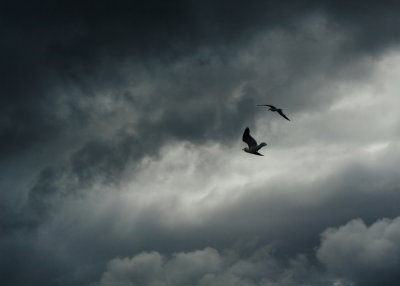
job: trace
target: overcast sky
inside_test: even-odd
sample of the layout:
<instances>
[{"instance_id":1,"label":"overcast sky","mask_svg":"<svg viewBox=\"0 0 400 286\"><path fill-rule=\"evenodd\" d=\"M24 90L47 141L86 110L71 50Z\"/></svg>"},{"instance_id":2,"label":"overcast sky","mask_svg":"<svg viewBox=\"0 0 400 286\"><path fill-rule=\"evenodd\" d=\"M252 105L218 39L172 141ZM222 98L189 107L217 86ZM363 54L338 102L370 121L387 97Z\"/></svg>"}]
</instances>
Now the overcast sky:
<instances>
[{"instance_id":1,"label":"overcast sky","mask_svg":"<svg viewBox=\"0 0 400 286\"><path fill-rule=\"evenodd\" d=\"M385 5L380 1L169 1L120 2L84 1L42 1L36 5L24 0L0 3L0 72L0 285L187 286L353 286L398 285L400 278L400 96L400 5ZM260 157L243 152L242 134L247 125L257 141L269 144L259 151L266 156ZM290 121L256 104L272 104L283 108Z\"/></svg>"}]
</instances>

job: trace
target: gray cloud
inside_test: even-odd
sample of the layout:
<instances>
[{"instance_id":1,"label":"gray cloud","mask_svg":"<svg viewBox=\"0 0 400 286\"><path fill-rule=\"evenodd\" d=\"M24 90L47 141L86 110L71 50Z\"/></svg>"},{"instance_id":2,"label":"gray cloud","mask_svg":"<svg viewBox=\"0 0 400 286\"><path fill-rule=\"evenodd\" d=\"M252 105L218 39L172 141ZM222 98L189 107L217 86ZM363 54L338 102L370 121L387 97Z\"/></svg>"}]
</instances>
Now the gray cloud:
<instances>
[{"instance_id":1,"label":"gray cloud","mask_svg":"<svg viewBox=\"0 0 400 286\"><path fill-rule=\"evenodd\" d=\"M399 217L392 220L386 219L375 222L368 228L362 220L353 220L340 227L327 229L321 235L321 244L316 251L316 258L327 267L328 273L319 267L315 266L303 255L299 255L286 261L277 259L276 254L268 248L261 248L247 256L242 254L236 250L226 250L221 253L211 248L183 253L174 253L170 256L166 257L157 252L141 253L129 258L115 258L110 261L99 282L92 285L175 285L179 284L192 285L224 285L228 284L237 285L374 285L380 281L384 281L385 285L394 285L398 276L397 272L399 251L398 240L399 231L398 224Z\"/></svg>"},{"instance_id":2,"label":"gray cloud","mask_svg":"<svg viewBox=\"0 0 400 286\"><path fill-rule=\"evenodd\" d=\"M285 260L279 259L271 248L261 248L250 254L246 255L240 254L243 250L226 250L220 253L214 249L210 248L190 252L174 253L167 257L157 252L140 253L130 258L115 258L108 262L106 270L99 281L92 285L178 285L182 284L191 285L282 285L374 285L380 281L386 285L394 285L398 276L397 272L399 251L398 241L399 229L398 224L399 218L391 220L387 219L376 221L368 228L361 219L353 220L340 227L327 229L321 235L321 244L316 251L316 258L327 267L328 272L313 264L306 256L298 254L295 258Z\"/></svg>"},{"instance_id":3,"label":"gray cloud","mask_svg":"<svg viewBox=\"0 0 400 286\"><path fill-rule=\"evenodd\" d=\"M247 257L239 257L237 253L231 250L221 253L211 248L204 249L185 253L175 253L170 257L165 257L156 252L139 254L131 258L117 258L110 261L107 266L107 271L103 273L99 283L93 284L102 286L111 285L199 285L231 285L244 286L267 285L325 285L329 281L320 276L316 269L312 269L303 255L290 260L285 264L271 256L267 249L261 249Z\"/></svg>"},{"instance_id":4,"label":"gray cloud","mask_svg":"<svg viewBox=\"0 0 400 286\"><path fill-rule=\"evenodd\" d=\"M258 165L251 167L256 161L248 161L240 153L234 156L221 156L222 149L212 146L199 147L195 145L175 143L164 149L158 158L149 157L142 161L139 168L135 165L126 168L135 168L136 172L126 171L131 180L123 177L124 183L117 189L115 185L95 184L84 187L80 191L86 191L84 197L65 196L62 200L51 200L56 203L50 218L43 222L32 237L42 250L72 263L61 264L59 272L68 274L69 280L62 280L59 284L96 281L106 262L118 256L131 257L145 250L158 252L168 256L176 252L191 251L209 246L219 250L238 244L247 244L247 248L239 249L237 255L250 255L262 245L271 244L277 260L283 257L295 257L299 252L311 256L318 243L319 234L329 226L339 226L358 216L372 222L383 216L393 217L398 215L399 197L397 193L399 175L388 174L386 170L394 170L397 160L391 152L381 154L375 161L383 163L362 169L365 162L360 159L356 165L346 168L342 165L335 165L332 172L324 175L317 175L319 179L312 182L296 181L285 172L273 179L258 180L267 174ZM271 163L275 162L274 151L270 150L268 156ZM302 172L306 173L313 168L309 166ZM310 159L305 156L300 165ZM288 182L282 184L284 176ZM339 174L336 169L344 169ZM318 160L315 167L320 166ZM36 253L38 259L42 256Z\"/></svg>"},{"instance_id":5,"label":"gray cloud","mask_svg":"<svg viewBox=\"0 0 400 286\"><path fill-rule=\"evenodd\" d=\"M317 252L317 257L330 271L336 275L350 278L357 281L361 285L374 285L380 282L387 285L391 285L397 281L399 277L398 271L400 251L399 245L400 227L400 217L393 219L383 219L375 222L368 227L361 219L353 220L338 228L331 228L322 233L322 242L320 247Z\"/></svg>"},{"instance_id":6,"label":"gray cloud","mask_svg":"<svg viewBox=\"0 0 400 286\"><path fill-rule=\"evenodd\" d=\"M139 278L150 285L168 274L165 267L173 269L170 279L212 285L231 283L239 285L291 285L301 283L362 283L358 270L345 275L336 271L334 263L325 257L321 260L333 276L345 276L341 282L322 277L314 252L320 234L328 227L337 227L359 217L369 224L381 218L398 216L399 195L397 93L398 63L397 38L392 34L397 28L396 5L382 6L379 2L354 8L339 2L267 3L184 2L158 6L156 2L111 7L88 3L72 7L64 3L35 5L3 4L1 21L4 40L0 55L2 61L0 142L0 236L2 285L40 285L44 280L59 285L82 285L95 281L106 283ZM249 125L253 135L269 143L264 160L256 160L240 152L242 130ZM285 122L270 112L254 107L258 103L272 103L286 108L292 123ZM393 285L393 271L371 271L371 282L386 276ZM272 280L261 280L258 265L274 264L269 275ZM271 245L275 257L254 258L263 245ZM210 269L199 262L203 254L218 261L218 267ZM195 268L187 278L179 271L188 264ZM230 261L223 249L231 249L240 259ZM294 258L294 266L282 257L296 257L300 252L308 259ZM242 258L249 270L234 267ZM243 243L252 247L238 250L233 246ZM134 274L134 265L144 268ZM325 249L328 235L319 250ZM153 281L148 271L156 271Z\"/></svg>"},{"instance_id":7,"label":"gray cloud","mask_svg":"<svg viewBox=\"0 0 400 286\"><path fill-rule=\"evenodd\" d=\"M125 2L110 7L96 2L75 5L70 2L43 3L39 6L21 1L16 4L4 4L2 8L2 30L5 44L2 48L2 97L1 153L4 158L50 141L65 128L79 126L86 123L87 112L74 112L65 121L53 113L56 104L54 100L54 88L68 89L71 85L79 88L83 97L93 96L99 88L113 87L124 84L119 67L131 60L136 65L146 64L157 69L171 64L186 57L196 57L199 64L206 64L211 62L201 51L208 50L221 54L225 58L266 30L285 30L291 33L296 33L305 16L321 14L341 30L349 32L350 36L342 46L340 54L335 55L335 61L352 59L362 52L380 51L396 41L394 28L398 26L396 12L397 5L382 5L372 2L367 5L357 1L352 7L341 1L326 1L322 2L306 1L300 3L293 1L284 5L277 1L270 2L258 1L251 4L203 1L199 3L191 1L177 1L172 4ZM294 53L287 74L293 73L314 57L313 46L309 45L309 53ZM169 115L170 123L178 120ZM333 36L327 32L325 41ZM208 73L210 66L203 69Z\"/></svg>"}]
</instances>

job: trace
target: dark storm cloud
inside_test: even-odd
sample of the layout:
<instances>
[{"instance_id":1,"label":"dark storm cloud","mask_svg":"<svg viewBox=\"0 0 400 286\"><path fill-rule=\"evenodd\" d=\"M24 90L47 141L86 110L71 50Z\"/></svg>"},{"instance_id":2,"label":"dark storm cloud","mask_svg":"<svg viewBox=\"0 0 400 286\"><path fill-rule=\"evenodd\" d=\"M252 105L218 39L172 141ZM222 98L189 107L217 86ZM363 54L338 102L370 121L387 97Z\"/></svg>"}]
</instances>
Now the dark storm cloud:
<instances>
[{"instance_id":1,"label":"dark storm cloud","mask_svg":"<svg viewBox=\"0 0 400 286\"><path fill-rule=\"evenodd\" d=\"M62 163L58 166L44 168L37 177L32 187L29 191L27 204L20 217L22 221L25 219L33 225L41 223L62 201L70 196L76 196L81 197L86 189L91 187L95 183L118 186L124 169L129 161L141 155L141 150L145 147L132 137L128 137L116 142L96 141L87 143L79 150L71 155L70 159ZM135 149L130 148L133 145Z\"/></svg>"},{"instance_id":2,"label":"dark storm cloud","mask_svg":"<svg viewBox=\"0 0 400 286\"><path fill-rule=\"evenodd\" d=\"M392 163L385 171L354 166L326 180L310 185L276 183L272 188L278 192L298 187L299 194L268 196L252 193L224 203L199 225L166 226L164 218L179 207L180 196L135 206L136 216L128 216L124 206L109 197L120 197L119 188L141 171L141 158L161 158L160 148L186 140L198 147L206 142L215 141L228 147L237 142L244 127L255 123L256 113L254 105L265 99L289 105L294 114L317 107L328 108L334 97L319 94L341 76L351 80L367 73L362 71L342 73L344 66L396 44L399 27L396 6L378 3L325 1L281 2L256 1L251 4L226 1L178 1L160 4L155 1L106 4L91 1L74 5L69 2L43 2L36 4L15 1L1 4L0 92L0 156L1 168L0 235L2 279L5 285L41 285L45 280L62 286L100 281L100 285L139 276L149 284L168 274L167 267L175 270L171 280L194 281L196 277L183 277L175 263L184 251L192 251L188 264L196 266L196 257L203 253L221 259L217 251L208 249L192 252L208 246L223 249L241 239L245 241L259 237L257 248L270 243L276 244L277 255L295 256L299 252L310 252L317 244L318 235L329 226L339 226L358 216L370 223L384 216L398 216L398 173ZM262 271L252 271L255 262L245 260L250 266L242 271L230 265L198 273L209 274L202 282L211 285L234 282L243 285L258 284ZM131 274L132 266L143 265L141 251L155 251L150 256L150 264L156 264L157 275L150 277L142 273ZM302 26L309 15L317 15L327 20L326 27L316 33ZM286 276L285 267L279 267L283 271L270 274L282 285L292 285L299 281ZM150 192L155 175L151 171L133 193ZM315 205L292 203L305 197L311 201L320 198ZM323 262L335 269L335 263L324 255ZM169 188L191 192L189 186L181 190L178 184ZM180 253L174 258L162 258L165 254ZM159 268L156 259L167 260ZM321 189L327 197L316 195ZM163 172L173 168L168 163ZM170 191L166 186L160 196ZM373 191L364 193L367 185ZM228 168L222 164L214 169ZM374 190L386 190L378 194Z\"/></svg>"},{"instance_id":3,"label":"dark storm cloud","mask_svg":"<svg viewBox=\"0 0 400 286\"><path fill-rule=\"evenodd\" d=\"M396 7L375 2L368 3L357 1L350 4L339 1L305 1L301 2L257 1L250 4L243 2L215 1L175 1L171 3L124 1L108 5L96 2L74 3L69 1L53 3L45 1L38 4L22 1L2 3L1 16L3 48L0 52L2 65L1 90L2 97L1 104L2 123L1 130L1 147L2 157L24 150L40 142L46 142L71 123L57 118L52 111L54 103L52 88L73 83L80 87L84 96L92 94L92 85L114 85L119 83L115 67L127 58L140 62L146 62L156 67L164 62L169 62L186 55L193 55L200 49L206 47L217 50L225 46L233 46L247 42L261 30L282 27L292 29L296 28L302 16L317 13L324 14L339 26L343 25L354 37L349 44L353 46L356 52L374 50L394 41L399 19L395 14ZM177 121L170 117L170 122Z\"/></svg>"},{"instance_id":4,"label":"dark storm cloud","mask_svg":"<svg viewBox=\"0 0 400 286\"><path fill-rule=\"evenodd\" d=\"M344 225L355 217L361 217L370 224L384 216L393 218L399 215L398 206L400 199L397 191L400 184L398 175L389 174L398 158L389 154L378 159L385 164L365 168L362 163L343 169L343 171L311 183L284 183L280 180L272 181L260 190L247 187L245 193L233 200L227 200L216 209L198 214L206 217L201 224L178 223L169 227L163 219L182 207L173 195L168 196L142 206L140 200L130 206L129 199L126 205L118 201L118 191L113 188L109 195L115 199L111 199L103 193L92 190L88 200L82 200L82 206L76 198L65 197L63 202L56 205L59 210L64 208L62 214L53 214L54 220L40 229L42 241L58 242L45 247L47 252L59 255L70 254L68 258L80 265L92 265L93 269L82 269L79 277L73 278L73 265L63 265L65 271L71 271L69 278L78 281L98 281L107 261L115 259L115 268L110 266L111 276L101 280L114 279L141 279L160 279L144 271L137 272L130 265L142 256L133 259L133 254L148 251L157 251L163 255L169 255L177 251L191 251L209 246L219 250L232 247L240 241L248 246L236 250L238 255L249 256L258 249L271 244L274 250L273 261L286 257L295 257L299 252L311 257L320 235L328 227ZM224 277L230 273L230 266L225 266L218 270L212 270L216 277L222 276L229 280L250 278L279 280L292 271L281 265L278 270L262 277L263 270L253 271L251 267L230 277ZM319 272L313 276L313 261L304 265L306 269L300 278L312 277L317 282L329 278ZM331 262L329 254L336 249L323 242L320 253L328 253L320 259L334 269L339 262ZM340 272L333 272L333 276L345 279L359 279L358 271L353 271L348 275L344 275ZM153 172L163 172L158 169L151 169L149 178L144 182L152 182L155 178ZM144 185L142 190L135 189L134 192L151 192L151 186ZM186 267L176 268L177 277L184 275ZM200 274L205 275L211 271L199 266ZM162 197L168 186L163 186L162 190L157 196ZM160 276L165 275L164 266L160 266ZM136 215L129 215L130 208L137 211ZM59 183L63 186L62 180L55 178L53 183ZM396 272L381 272L388 277ZM294 279L289 285L298 285L298 280ZM190 277L186 278L195 283L197 278ZM324 238L327 242L330 236L328 231ZM130 258L116 259L123 254ZM119 267L124 268L127 272L118 272ZM346 235L343 242L339 241L339 245L345 245ZM57 243L62 243L62 249L58 249ZM234 194L241 188L230 190ZM346 256L340 257L340 261L345 260ZM255 286L261 280L254 280ZM176 191L183 192L188 190L181 189ZM125 269L125 262L130 266Z\"/></svg>"}]
</instances>

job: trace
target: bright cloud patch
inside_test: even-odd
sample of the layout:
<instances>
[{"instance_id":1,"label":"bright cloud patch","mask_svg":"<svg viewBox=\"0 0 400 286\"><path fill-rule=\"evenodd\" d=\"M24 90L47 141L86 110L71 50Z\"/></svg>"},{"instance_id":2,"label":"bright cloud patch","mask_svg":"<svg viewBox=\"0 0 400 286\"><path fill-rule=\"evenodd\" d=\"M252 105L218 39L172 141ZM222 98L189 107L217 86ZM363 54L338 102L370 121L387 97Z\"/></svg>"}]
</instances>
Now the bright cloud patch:
<instances>
[{"instance_id":1,"label":"bright cloud patch","mask_svg":"<svg viewBox=\"0 0 400 286\"><path fill-rule=\"evenodd\" d=\"M389 273L400 266L400 217L393 219L382 219L368 226L360 219L353 220L344 225L337 228L330 228L322 233L322 242L320 247L317 252L317 257L327 268L331 272L337 275L341 275L351 277L368 277L372 272L376 276L382 275L389 279L393 279L394 271L391 276Z\"/></svg>"},{"instance_id":2,"label":"bright cloud patch","mask_svg":"<svg viewBox=\"0 0 400 286\"><path fill-rule=\"evenodd\" d=\"M267 286L280 285L284 286L305 285L320 285L324 282L332 285L329 280L323 280L311 266L303 255L284 263L277 260L265 249L261 249L248 257L239 257L237 252L231 250L221 253L211 248L185 253L176 253L169 257L164 256L157 252L142 253L130 258L118 258L110 261L99 282L93 285L100 286L128 285L135 286L173 286L177 285L200 286L221 286L225 285L244 286Z\"/></svg>"}]
</instances>

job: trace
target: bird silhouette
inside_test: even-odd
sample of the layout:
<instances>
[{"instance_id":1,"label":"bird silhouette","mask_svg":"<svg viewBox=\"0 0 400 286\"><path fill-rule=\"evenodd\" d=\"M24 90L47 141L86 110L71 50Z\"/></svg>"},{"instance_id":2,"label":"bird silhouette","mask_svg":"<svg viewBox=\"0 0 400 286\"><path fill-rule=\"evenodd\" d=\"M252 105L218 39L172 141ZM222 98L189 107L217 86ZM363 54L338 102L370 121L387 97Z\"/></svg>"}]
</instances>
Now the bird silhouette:
<instances>
[{"instance_id":1,"label":"bird silhouette","mask_svg":"<svg viewBox=\"0 0 400 286\"><path fill-rule=\"evenodd\" d=\"M244 131L242 138L243 141L248 144L248 147L243 148L242 150L248 153L255 154L253 155L265 156L257 151L268 144L264 142L258 145L256 141L250 134L250 130L247 126L246 129Z\"/></svg>"},{"instance_id":2,"label":"bird silhouette","mask_svg":"<svg viewBox=\"0 0 400 286\"><path fill-rule=\"evenodd\" d=\"M265 104L261 105L256 105L259 106L266 106L270 107L269 110L275 112L277 112L283 117L289 121L291 120L282 112L282 109L278 108L274 107L276 106Z\"/></svg>"}]
</instances>

